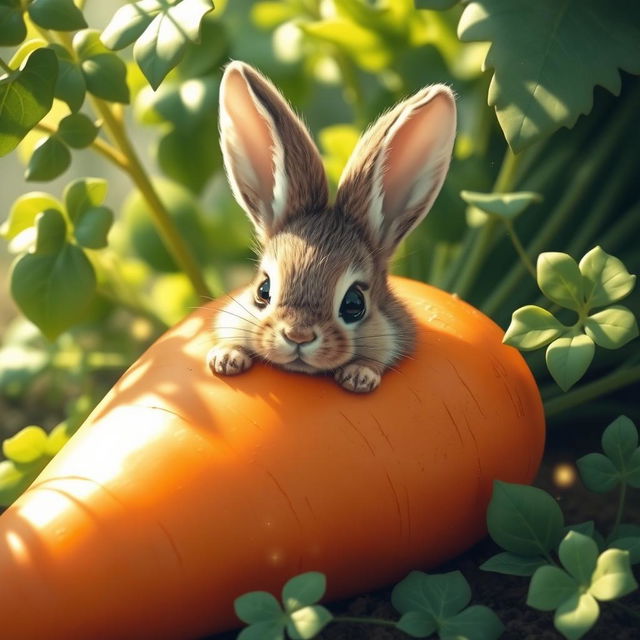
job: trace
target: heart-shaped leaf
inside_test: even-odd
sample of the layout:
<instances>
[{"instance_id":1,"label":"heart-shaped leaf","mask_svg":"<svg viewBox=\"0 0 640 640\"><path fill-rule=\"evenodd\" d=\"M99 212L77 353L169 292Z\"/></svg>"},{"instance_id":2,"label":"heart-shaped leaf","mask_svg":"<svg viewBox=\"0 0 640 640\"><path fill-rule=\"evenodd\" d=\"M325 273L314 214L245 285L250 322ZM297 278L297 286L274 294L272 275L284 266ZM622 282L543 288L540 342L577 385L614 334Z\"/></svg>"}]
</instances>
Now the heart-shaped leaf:
<instances>
[{"instance_id":1,"label":"heart-shaped leaf","mask_svg":"<svg viewBox=\"0 0 640 640\"><path fill-rule=\"evenodd\" d=\"M50 181L62 174L71 165L71 154L67 146L55 136L49 136L40 140L35 147L25 171L25 180L30 181Z\"/></svg>"},{"instance_id":2,"label":"heart-shaped leaf","mask_svg":"<svg viewBox=\"0 0 640 640\"><path fill-rule=\"evenodd\" d=\"M284 625L282 622L272 621L266 621L253 624L243 629L238 635L236 640L284 640Z\"/></svg>"},{"instance_id":3,"label":"heart-shaped leaf","mask_svg":"<svg viewBox=\"0 0 640 640\"><path fill-rule=\"evenodd\" d=\"M83 148L88 146L93 142L97 135L98 129L90 118L81 113L73 113L61 120L58 126L58 135L61 140L69 146L73 148Z\"/></svg>"},{"instance_id":4,"label":"heart-shaped leaf","mask_svg":"<svg viewBox=\"0 0 640 640\"><path fill-rule=\"evenodd\" d=\"M444 621L439 630L439 636L441 640L456 640L460 638L467 640L494 640L500 637L504 631L504 626L500 620L494 612L486 606L479 605L475 605L468 608L454 616Z\"/></svg>"},{"instance_id":5,"label":"heart-shaped leaf","mask_svg":"<svg viewBox=\"0 0 640 640\"><path fill-rule=\"evenodd\" d=\"M617 418L604 430L601 441L603 450L608 457L620 472L625 472L628 462L638 446L638 431L634 424L627 416L622 415Z\"/></svg>"},{"instance_id":6,"label":"heart-shaped leaf","mask_svg":"<svg viewBox=\"0 0 640 640\"><path fill-rule=\"evenodd\" d=\"M522 556L508 552L501 552L491 557L479 567L483 570L510 575L525 576L531 576L540 567L547 564L547 560L541 556Z\"/></svg>"},{"instance_id":7,"label":"heart-shaped leaf","mask_svg":"<svg viewBox=\"0 0 640 640\"><path fill-rule=\"evenodd\" d=\"M64 201L70 220L75 223L81 214L91 207L96 207L102 204L107 192L107 181L100 178L81 178L72 182L65 188L64 195Z\"/></svg>"},{"instance_id":8,"label":"heart-shaped leaf","mask_svg":"<svg viewBox=\"0 0 640 640\"><path fill-rule=\"evenodd\" d=\"M315 603L319 601L324 595L326 588L326 579L323 573L316 572L309 572L295 576L291 579L283 586L282 599L285 607L285 611L290 612Z\"/></svg>"},{"instance_id":9,"label":"heart-shaped leaf","mask_svg":"<svg viewBox=\"0 0 640 640\"><path fill-rule=\"evenodd\" d=\"M636 536L620 537L615 539L609 544L609 548L619 549L628 552L630 564L635 564L640 563L640 535Z\"/></svg>"},{"instance_id":10,"label":"heart-shaped leaf","mask_svg":"<svg viewBox=\"0 0 640 640\"><path fill-rule=\"evenodd\" d=\"M529 206L533 203L541 201L542 198L540 194L533 192L495 193L484 193L469 191L462 191L460 194L461 198L468 204L477 207L487 214L492 215L508 220L513 220L519 215Z\"/></svg>"},{"instance_id":11,"label":"heart-shaped leaf","mask_svg":"<svg viewBox=\"0 0 640 640\"><path fill-rule=\"evenodd\" d=\"M551 313L540 307L532 305L528 305L516 310L513 314L511 322L502 341L524 351L537 349L546 345L566 332L568 328L557 320Z\"/></svg>"},{"instance_id":12,"label":"heart-shaped leaf","mask_svg":"<svg viewBox=\"0 0 640 640\"><path fill-rule=\"evenodd\" d=\"M40 48L31 54L22 70L0 79L0 156L5 155L14 149L24 137L49 111L53 101L58 65L54 52L46 48Z\"/></svg>"},{"instance_id":13,"label":"heart-shaped leaf","mask_svg":"<svg viewBox=\"0 0 640 640\"><path fill-rule=\"evenodd\" d=\"M546 353L546 361L549 371L562 390L566 391L579 381L587 370L594 356L595 346L591 338L584 334L578 334L558 338L548 346Z\"/></svg>"},{"instance_id":14,"label":"heart-shaped leaf","mask_svg":"<svg viewBox=\"0 0 640 640\"><path fill-rule=\"evenodd\" d=\"M584 305L583 279L575 260L565 253L553 252L547 252L539 255L537 263L537 281L541 290L547 298L563 307L575 310L581 310Z\"/></svg>"},{"instance_id":15,"label":"heart-shaped leaf","mask_svg":"<svg viewBox=\"0 0 640 640\"><path fill-rule=\"evenodd\" d=\"M539 568L534 574L530 583L527 598L527 605L543 611L550 611L555 609L578 592L578 585L573 577L570 576L566 571L554 566L547 565Z\"/></svg>"},{"instance_id":16,"label":"heart-shaped leaf","mask_svg":"<svg viewBox=\"0 0 640 640\"><path fill-rule=\"evenodd\" d=\"M333 618L332 614L324 607L319 605L310 605L289 613L289 621L287 625L287 633L292 640L308 640L315 637Z\"/></svg>"},{"instance_id":17,"label":"heart-shaped leaf","mask_svg":"<svg viewBox=\"0 0 640 640\"><path fill-rule=\"evenodd\" d=\"M635 286L636 276L630 274L623 263L617 258L608 254L597 245L581 259L579 266L584 282L585 295L588 308L592 308L607 305L617 301L628 295Z\"/></svg>"},{"instance_id":18,"label":"heart-shaped leaf","mask_svg":"<svg viewBox=\"0 0 640 640\"><path fill-rule=\"evenodd\" d=\"M589 589L589 593L599 600L606 601L619 598L635 590L638 586L631 569L629 552L618 549L608 549L599 556Z\"/></svg>"},{"instance_id":19,"label":"heart-shaped leaf","mask_svg":"<svg viewBox=\"0 0 640 640\"><path fill-rule=\"evenodd\" d=\"M259 591L243 594L234 601L234 606L235 612L239 619L246 623L252 624L261 622L278 620L283 628L284 624L284 615L281 605L273 595L267 592Z\"/></svg>"},{"instance_id":20,"label":"heart-shaped leaf","mask_svg":"<svg viewBox=\"0 0 640 640\"><path fill-rule=\"evenodd\" d=\"M71 31L86 28L87 24L81 10L74 4L73 0L32 0L28 5L27 9L30 17L34 22L41 27L58 31Z\"/></svg>"},{"instance_id":21,"label":"heart-shaped leaf","mask_svg":"<svg viewBox=\"0 0 640 640\"><path fill-rule=\"evenodd\" d=\"M0 0L0 46L12 46L19 45L26 37L27 31L23 16L23 10L21 0Z\"/></svg>"},{"instance_id":22,"label":"heart-shaped leaf","mask_svg":"<svg viewBox=\"0 0 640 640\"><path fill-rule=\"evenodd\" d=\"M590 594L586 593L581 594L576 592L557 608L554 618L554 624L557 630L561 632L568 640L577 640L583 636L595 623L599 615L599 607L597 602Z\"/></svg>"},{"instance_id":23,"label":"heart-shaped leaf","mask_svg":"<svg viewBox=\"0 0 640 640\"><path fill-rule=\"evenodd\" d=\"M597 545L593 539L585 535L571 530L565 537L560 544L558 553L562 564L569 574L576 580L578 584L583 586L589 584L593 573L595 569L598 556L598 549Z\"/></svg>"},{"instance_id":24,"label":"heart-shaped leaf","mask_svg":"<svg viewBox=\"0 0 640 640\"><path fill-rule=\"evenodd\" d=\"M71 111L75 112L79 110L83 104L86 92L86 83L81 68L73 59L70 53L65 47L56 44L52 44L48 47L55 52L58 60L58 67L59 69L54 92L55 97L67 103Z\"/></svg>"},{"instance_id":25,"label":"heart-shaped leaf","mask_svg":"<svg viewBox=\"0 0 640 640\"><path fill-rule=\"evenodd\" d=\"M583 482L589 490L599 493L604 493L609 491L616 487L620 481L620 476L616 468L610 459L605 455L598 453L591 453L582 457L577 460L577 465Z\"/></svg>"},{"instance_id":26,"label":"heart-shaped leaf","mask_svg":"<svg viewBox=\"0 0 640 640\"><path fill-rule=\"evenodd\" d=\"M95 249L100 249L107 246L107 237L113 223L114 218L113 213L109 208L101 206L93 206L83 211L78 217L75 224L74 233L78 244L86 248Z\"/></svg>"},{"instance_id":27,"label":"heart-shaped leaf","mask_svg":"<svg viewBox=\"0 0 640 640\"><path fill-rule=\"evenodd\" d=\"M408 611L401 616L400 620L396 623L396 627L411 637L424 638L431 635L437 629L437 624L434 617L429 613L422 611Z\"/></svg>"}]
</instances>

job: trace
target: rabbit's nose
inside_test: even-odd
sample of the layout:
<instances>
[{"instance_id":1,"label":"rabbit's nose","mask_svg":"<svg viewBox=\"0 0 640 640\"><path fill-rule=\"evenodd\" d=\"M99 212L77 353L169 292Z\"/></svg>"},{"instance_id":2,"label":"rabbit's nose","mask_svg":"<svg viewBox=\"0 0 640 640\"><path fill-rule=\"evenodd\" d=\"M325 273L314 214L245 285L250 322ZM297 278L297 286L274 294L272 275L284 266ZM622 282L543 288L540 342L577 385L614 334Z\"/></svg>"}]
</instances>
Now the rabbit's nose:
<instances>
[{"instance_id":1,"label":"rabbit's nose","mask_svg":"<svg viewBox=\"0 0 640 640\"><path fill-rule=\"evenodd\" d=\"M310 343L317 339L317 335L312 328L290 327L282 328L282 335L288 342L300 345Z\"/></svg>"}]
</instances>

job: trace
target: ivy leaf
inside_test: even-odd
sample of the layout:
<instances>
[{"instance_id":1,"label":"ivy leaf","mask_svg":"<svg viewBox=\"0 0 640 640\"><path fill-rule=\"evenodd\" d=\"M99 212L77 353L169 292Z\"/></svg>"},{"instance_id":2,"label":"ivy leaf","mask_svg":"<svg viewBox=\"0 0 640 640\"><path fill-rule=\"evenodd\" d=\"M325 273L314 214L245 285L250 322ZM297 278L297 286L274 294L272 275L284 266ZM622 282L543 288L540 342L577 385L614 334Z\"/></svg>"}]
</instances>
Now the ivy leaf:
<instances>
[{"instance_id":1,"label":"ivy leaf","mask_svg":"<svg viewBox=\"0 0 640 640\"><path fill-rule=\"evenodd\" d=\"M638 586L631 570L629 552L618 549L608 549L599 556L588 592L602 602L619 598L635 590Z\"/></svg>"},{"instance_id":2,"label":"ivy leaf","mask_svg":"<svg viewBox=\"0 0 640 640\"><path fill-rule=\"evenodd\" d=\"M0 0L0 46L13 46L18 45L23 42L27 35L27 31L23 16L23 12L21 0Z\"/></svg>"},{"instance_id":3,"label":"ivy leaf","mask_svg":"<svg viewBox=\"0 0 640 640\"><path fill-rule=\"evenodd\" d=\"M30 18L38 25L46 29L50 29L60 31L74 31L80 29L86 28L87 24L81 10L77 8L72 0L32 0L27 8Z\"/></svg>"},{"instance_id":4,"label":"ivy leaf","mask_svg":"<svg viewBox=\"0 0 640 640\"><path fill-rule=\"evenodd\" d=\"M124 5L115 12L107 26L102 33L101 40L109 49L119 50L134 42L147 28L157 13L168 6L166 1L160 0L144 0Z\"/></svg>"},{"instance_id":5,"label":"ivy leaf","mask_svg":"<svg viewBox=\"0 0 640 640\"><path fill-rule=\"evenodd\" d=\"M274 596L270 593L262 591L253 591L245 594L235 599L234 604L235 612L239 619L246 623L252 624L269 621L280 620L281 627L284 619L284 615L280 604Z\"/></svg>"},{"instance_id":6,"label":"ivy leaf","mask_svg":"<svg viewBox=\"0 0 640 640\"><path fill-rule=\"evenodd\" d=\"M548 563L542 556L522 556L508 552L501 552L491 557L479 567L483 570L510 575L523 576L531 576L540 567Z\"/></svg>"},{"instance_id":7,"label":"ivy leaf","mask_svg":"<svg viewBox=\"0 0 640 640\"><path fill-rule=\"evenodd\" d=\"M71 54L65 47L55 44L50 44L49 48L55 52L58 60L58 74L54 92L54 96L62 101L66 102L72 112L77 112L83 104L86 92L86 83L81 69L72 58Z\"/></svg>"},{"instance_id":8,"label":"ivy leaf","mask_svg":"<svg viewBox=\"0 0 640 640\"><path fill-rule=\"evenodd\" d=\"M476 207L480 209L485 213L507 220L513 220L524 211L527 207L536 202L540 202L542 198L540 194L533 192L491 193L483 193L464 190L460 194L461 198L468 204Z\"/></svg>"},{"instance_id":9,"label":"ivy leaf","mask_svg":"<svg viewBox=\"0 0 640 640\"><path fill-rule=\"evenodd\" d=\"M600 85L617 95L621 85L619 69L636 74L640 73L640 5L623 0L613 0L605 4L598 0L570 0L560 3L555 0L477 0L466 6L459 22L458 33L462 41L491 41L484 66L495 69L488 95L488 104L495 106L499 122L510 146L517 153L563 126L572 127L580 114L589 113L592 107L594 86Z\"/></svg>"},{"instance_id":10,"label":"ivy leaf","mask_svg":"<svg viewBox=\"0 0 640 640\"><path fill-rule=\"evenodd\" d=\"M46 337L52 340L75 323L83 319L94 297L96 288L96 279L93 267L81 248L66 242L62 249L54 254L26 254L15 263L11 276L11 294L24 315L38 327Z\"/></svg>"},{"instance_id":11,"label":"ivy leaf","mask_svg":"<svg viewBox=\"0 0 640 640\"><path fill-rule=\"evenodd\" d=\"M71 165L71 154L67 146L55 136L49 136L40 140L35 147L25 171L25 180L30 181L50 181L62 174Z\"/></svg>"},{"instance_id":12,"label":"ivy leaf","mask_svg":"<svg viewBox=\"0 0 640 640\"><path fill-rule=\"evenodd\" d=\"M592 308L611 304L627 296L635 286L636 276L630 274L623 263L617 258L608 254L597 245L583 257L578 265L583 278L586 300L588 308Z\"/></svg>"},{"instance_id":13,"label":"ivy leaf","mask_svg":"<svg viewBox=\"0 0 640 640\"><path fill-rule=\"evenodd\" d=\"M591 582L591 577L595 569L598 556L598 548L596 543L592 538L580 533L571 530L560 543L558 552L561 563L567 571L577 582L581 586L587 585Z\"/></svg>"},{"instance_id":14,"label":"ivy leaf","mask_svg":"<svg viewBox=\"0 0 640 640\"><path fill-rule=\"evenodd\" d=\"M170 70L176 66L184 54L187 44L198 40L200 32L200 25L204 16L214 8L212 0L183 0L176 5L164 8L152 21L135 43L133 52L134 58L151 86L156 90Z\"/></svg>"},{"instance_id":15,"label":"ivy leaf","mask_svg":"<svg viewBox=\"0 0 640 640\"><path fill-rule=\"evenodd\" d=\"M308 572L296 576L292 578L284 585L282 595L282 600L285 607L285 611L290 612L315 603L319 601L324 595L326 588L326 579L323 573L315 572Z\"/></svg>"},{"instance_id":16,"label":"ivy leaf","mask_svg":"<svg viewBox=\"0 0 640 640\"><path fill-rule=\"evenodd\" d=\"M58 66L55 54L50 49L42 48L33 52L29 57L23 69L0 79L0 156L4 156L15 148L24 137L50 110L53 100Z\"/></svg>"},{"instance_id":17,"label":"ivy leaf","mask_svg":"<svg viewBox=\"0 0 640 640\"><path fill-rule=\"evenodd\" d=\"M607 456L615 466L619 472L624 473L626 470L628 462L638 446L638 432L634 424L627 416L622 415L617 418L604 430L601 441L603 450Z\"/></svg>"},{"instance_id":18,"label":"ivy leaf","mask_svg":"<svg viewBox=\"0 0 640 640\"><path fill-rule=\"evenodd\" d=\"M436 630L437 626L435 618L429 613L422 611L408 611L401 616L400 620L397 621L396 627L411 637L423 638L431 635Z\"/></svg>"},{"instance_id":19,"label":"ivy leaf","mask_svg":"<svg viewBox=\"0 0 640 640\"><path fill-rule=\"evenodd\" d=\"M566 332L568 328L557 320L549 311L534 305L528 305L516 310L513 314L511 322L503 338L503 342L524 351L537 349L546 345Z\"/></svg>"},{"instance_id":20,"label":"ivy leaf","mask_svg":"<svg viewBox=\"0 0 640 640\"><path fill-rule=\"evenodd\" d=\"M5 457L16 463L26 464L31 463L46 454L47 444L47 433L40 426L27 426L12 437L3 441L2 446L2 451Z\"/></svg>"},{"instance_id":21,"label":"ivy leaf","mask_svg":"<svg viewBox=\"0 0 640 640\"><path fill-rule=\"evenodd\" d=\"M64 200L68 215L70 220L75 223L82 213L91 207L96 207L102 204L107 192L107 181L99 178L80 178L70 183L64 190Z\"/></svg>"},{"instance_id":22,"label":"ivy leaf","mask_svg":"<svg viewBox=\"0 0 640 640\"><path fill-rule=\"evenodd\" d=\"M86 248L95 249L100 249L107 246L107 237L113 223L114 218L113 213L109 208L101 206L92 206L82 212L78 217L75 224L74 233L78 244Z\"/></svg>"},{"instance_id":23,"label":"ivy leaf","mask_svg":"<svg viewBox=\"0 0 640 640\"><path fill-rule=\"evenodd\" d=\"M290 613L287 628L288 635L294 640L308 640L315 637L333 618L332 614L324 607L319 605L313 605L304 607Z\"/></svg>"},{"instance_id":24,"label":"ivy leaf","mask_svg":"<svg viewBox=\"0 0 640 640\"><path fill-rule=\"evenodd\" d=\"M554 624L557 630L570 640L578 640L594 625L598 618L599 614L599 606L595 599L588 593L580 593L576 592L557 608L554 618Z\"/></svg>"},{"instance_id":25,"label":"ivy leaf","mask_svg":"<svg viewBox=\"0 0 640 640\"><path fill-rule=\"evenodd\" d=\"M583 333L577 335L558 338L547 347L546 356L546 362L550 373L562 390L566 391L574 385L586 372L594 356L595 346L592 339Z\"/></svg>"},{"instance_id":26,"label":"ivy leaf","mask_svg":"<svg viewBox=\"0 0 640 640\"><path fill-rule=\"evenodd\" d=\"M84 148L90 145L95 139L98 133L98 129L90 118L83 114L79 113L73 113L61 120L58 126L58 136L64 143L73 148Z\"/></svg>"},{"instance_id":27,"label":"ivy leaf","mask_svg":"<svg viewBox=\"0 0 640 640\"><path fill-rule=\"evenodd\" d=\"M518 555L537 558L546 554L558 544L562 535L563 525L563 515L556 501L548 494L540 489L529 486L495 481L492 497L487 512L487 522L489 533L495 542L506 550Z\"/></svg>"},{"instance_id":28,"label":"ivy leaf","mask_svg":"<svg viewBox=\"0 0 640 640\"><path fill-rule=\"evenodd\" d=\"M467 640L494 640L500 637L504 631L504 626L498 617L492 610L485 606L479 605L475 605L468 608L454 616L444 621L439 631L439 637L443 640L456 640L460 638Z\"/></svg>"},{"instance_id":29,"label":"ivy leaf","mask_svg":"<svg viewBox=\"0 0 640 640\"><path fill-rule=\"evenodd\" d=\"M565 253L555 252L546 252L539 255L537 262L537 281L541 290L547 298L563 307L579 311L584 305L583 279L575 260Z\"/></svg>"},{"instance_id":30,"label":"ivy leaf","mask_svg":"<svg viewBox=\"0 0 640 640\"><path fill-rule=\"evenodd\" d=\"M578 467L580 475L585 486L590 490L599 493L604 493L609 491L616 487L620 481L620 475L610 459L605 455L598 453L592 453L579 458L576 463Z\"/></svg>"},{"instance_id":31,"label":"ivy leaf","mask_svg":"<svg viewBox=\"0 0 640 640\"><path fill-rule=\"evenodd\" d=\"M527 605L543 611L550 611L556 609L564 602L578 592L578 585L573 577L572 577L564 570L554 566L546 565L537 569L533 576L529 586L527 598Z\"/></svg>"}]
</instances>

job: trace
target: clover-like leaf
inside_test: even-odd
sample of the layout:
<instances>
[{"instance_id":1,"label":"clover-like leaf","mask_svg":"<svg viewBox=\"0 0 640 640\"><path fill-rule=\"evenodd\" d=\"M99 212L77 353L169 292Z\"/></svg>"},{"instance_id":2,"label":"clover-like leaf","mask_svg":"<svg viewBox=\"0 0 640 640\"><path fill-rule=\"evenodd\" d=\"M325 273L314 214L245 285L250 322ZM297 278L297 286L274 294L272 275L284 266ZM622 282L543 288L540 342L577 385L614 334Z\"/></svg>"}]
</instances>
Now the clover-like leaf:
<instances>
[{"instance_id":1,"label":"clover-like leaf","mask_svg":"<svg viewBox=\"0 0 640 640\"><path fill-rule=\"evenodd\" d=\"M618 301L628 295L635 286L636 276L629 273L622 261L615 257L606 253L601 247L597 246L583 256L579 264L579 268L583 277L585 294L588 308L604 306Z\"/></svg>"},{"instance_id":2,"label":"clover-like leaf","mask_svg":"<svg viewBox=\"0 0 640 640\"><path fill-rule=\"evenodd\" d=\"M0 0L0 46L11 46L18 45L23 42L27 34L26 25L23 16L22 0Z\"/></svg>"},{"instance_id":3,"label":"clover-like leaf","mask_svg":"<svg viewBox=\"0 0 640 640\"><path fill-rule=\"evenodd\" d=\"M439 619L444 619L456 614L468 604L471 598L471 591L467 581L459 571L455 571L444 574L431 575L418 571L412 571L409 575L395 586L392 592L392 605L401 613L412 611L419 611L428 613Z\"/></svg>"},{"instance_id":4,"label":"clover-like leaf","mask_svg":"<svg viewBox=\"0 0 640 640\"><path fill-rule=\"evenodd\" d=\"M592 109L594 85L600 85L617 95L621 85L619 69L640 74L640 5L623 0L614 0L606 4L598 0L570 0L560 3L555 0L475 0L466 6L459 23L458 34L462 41L491 41L484 67L495 69L488 95L488 104L495 106L499 122L512 149L518 152L563 126L572 127L579 115L588 113Z\"/></svg>"},{"instance_id":5,"label":"clover-like leaf","mask_svg":"<svg viewBox=\"0 0 640 640\"><path fill-rule=\"evenodd\" d=\"M615 349L620 348L639 335L637 322L632 311L623 306L615 305L598 312L588 317L585 321L585 332L598 346L609 349Z\"/></svg>"},{"instance_id":6,"label":"clover-like leaf","mask_svg":"<svg viewBox=\"0 0 640 640\"><path fill-rule=\"evenodd\" d=\"M627 463L638 447L638 431L634 424L627 416L622 415L617 418L604 430L601 441L603 450L618 470L622 473L626 471Z\"/></svg>"},{"instance_id":7,"label":"clover-like leaf","mask_svg":"<svg viewBox=\"0 0 640 640\"><path fill-rule=\"evenodd\" d=\"M534 305L528 305L516 310L513 314L511 322L502 341L523 351L533 350L547 345L567 331L568 327L559 322L549 311Z\"/></svg>"},{"instance_id":8,"label":"clover-like leaf","mask_svg":"<svg viewBox=\"0 0 640 640\"><path fill-rule=\"evenodd\" d=\"M27 9L30 17L34 22L41 27L58 31L72 31L85 28L87 25L81 10L74 4L73 0L32 0L28 5Z\"/></svg>"},{"instance_id":9,"label":"clover-like leaf","mask_svg":"<svg viewBox=\"0 0 640 640\"><path fill-rule=\"evenodd\" d=\"M273 621L269 620L252 624L242 630L238 635L236 640L284 640L284 624L281 622Z\"/></svg>"},{"instance_id":10,"label":"clover-like leaf","mask_svg":"<svg viewBox=\"0 0 640 640\"><path fill-rule=\"evenodd\" d=\"M64 199L67 212L71 221L75 222L81 214L91 207L96 207L102 204L107 192L107 181L100 178L80 178L68 184L64 191Z\"/></svg>"},{"instance_id":11,"label":"clover-like leaf","mask_svg":"<svg viewBox=\"0 0 640 640\"><path fill-rule=\"evenodd\" d=\"M333 618L332 614L324 607L320 605L311 605L296 610L288 614L287 633L292 640L308 640L315 637Z\"/></svg>"},{"instance_id":12,"label":"clover-like leaf","mask_svg":"<svg viewBox=\"0 0 640 640\"><path fill-rule=\"evenodd\" d=\"M128 3L118 9L113 15L110 21L103 31L101 37L102 42L110 49L119 50L134 42L145 30L152 21L155 15L163 9L169 6L166 0L140 0L142 1Z\"/></svg>"},{"instance_id":13,"label":"clover-like leaf","mask_svg":"<svg viewBox=\"0 0 640 640\"><path fill-rule=\"evenodd\" d=\"M513 220L519 215L529 206L533 203L539 202L543 199L540 194L533 192L491 193L483 193L464 190L460 194L461 198L468 204L477 207L485 213L507 220Z\"/></svg>"},{"instance_id":14,"label":"clover-like leaf","mask_svg":"<svg viewBox=\"0 0 640 640\"><path fill-rule=\"evenodd\" d=\"M632 536L617 537L610 543L608 548L620 549L629 553L629 560L631 565L640 563L640 535Z\"/></svg>"},{"instance_id":15,"label":"clover-like leaf","mask_svg":"<svg viewBox=\"0 0 640 640\"><path fill-rule=\"evenodd\" d=\"M527 604L534 608L545 611L550 611L555 609L577 592L579 587L575 579L562 569L554 566L546 565L536 570L530 583L527 598Z\"/></svg>"},{"instance_id":16,"label":"clover-like leaf","mask_svg":"<svg viewBox=\"0 0 640 640\"><path fill-rule=\"evenodd\" d=\"M570 575L576 580L579 585L588 585L595 569L598 556L598 548L596 542L591 538L583 534L571 530L560 543L558 552L561 563Z\"/></svg>"},{"instance_id":17,"label":"clover-like leaf","mask_svg":"<svg viewBox=\"0 0 640 640\"><path fill-rule=\"evenodd\" d=\"M587 335L581 333L576 335L564 336L556 339L547 347L546 356L546 362L550 373L558 385L565 391L571 388L586 372L594 357L595 347L593 340Z\"/></svg>"},{"instance_id":18,"label":"clover-like leaf","mask_svg":"<svg viewBox=\"0 0 640 640\"><path fill-rule=\"evenodd\" d=\"M583 279L575 260L567 254L558 252L546 252L539 255L537 263L537 281L541 290L547 298L563 307L575 310L581 310L584 305L584 292Z\"/></svg>"},{"instance_id":19,"label":"clover-like leaf","mask_svg":"<svg viewBox=\"0 0 640 640\"><path fill-rule=\"evenodd\" d=\"M282 593L282 600L286 611L289 612L314 604L322 598L326 589L326 578L324 574L312 571L298 575L292 578L284 585Z\"/></svg>"},{"instance_id":20,"label":"clover-like leaf","mask_svg":"<svg viewBox=\"0 0 640 640\"><path fill-rule=\"evenodd\" d=\"M114 218L113 213L109 208L102 206L92 206L82 212L78 217L74 226L74 234L78 243L85 248L96 249L100 249L107 246L107 237L113 223Z\"/></svg>"},{"instance_id":21,"label":"clover-like leaf","mask_svg":"<svg viewBox=\"0 0 640 640\"><path fill-rule=\"evenodd\" d=\"M50 49L40 48L33 52L28 58L23 69L0 79L0 156L5 155L14 149L24 137L50 110L53 100L58 67L56 55Z\"/></svg>"},{"instance_id":22,"label":"clover-like leaf","mask_svg":"<svg viewBox=\"0 0 640 640\"><path fill-rule=\"evenodd\" d=\"M598 453L592 453L579 458L576 463L578 467L580 475L585 486L590 490L599 493L604 493L609 491L616 487L620 481L620 476L616 468L610 459L605 455Z\"/></svg>"},{"instance_id":23,"label":"clover-like leaf","mask_svg":"<svg viewBox=\"0 0 640 640\"><path fill-rule=\"evenodd\" d=\"M98 129L90 118L81 113L72 113L61 120L58 126L58 135L64 143L73 148L83 148L88 146L93 142L97 135Z\"/></svg>"},{"instance_id":24,"label":"clover-like leaf","mask_svg":"<svg viewBox=\"0 0 640 640\"><path fill-rule=\"evenodd\" d=\"M619 598L635 590L638 586L631 570L629 553L624 550L613 548L604 551L598 558L596 567L589 588L589 593L602 602Z\"/></svg>"},{"instance_id":25,"label":"clover-like leaf","mask_svg":"<svg viewBox=\"0 0 640 640\"><path fill-rule=\"evenodd\" d=\"M541 556L522 556L508 552L501 552L491 557L479 567L483 570L510 575L525 576L531 576L540 567L547 564L547 560Z\"/></svg>"},{"instance_id":26,"label":"clover-like leaf","mask_svg":"<svg viewBox=\"0 0 640 640\"><path fill-rule=\"evenodd\" d=\"M13 436L3 441L2 446L2 451L5 457L13 461L13 462L26 464L31 463L46 454L47 442L47 433L40 426L29 426L24 428Z\"/></svg>"},{"instance_id":27,"label":"clover-like leaf","mask_svg":"<svg viewBox=\"0 0 640 640\"><path fill-rule=\"evenodd\" d=\"M214 8L212 0L183 0L172 6L166 6L156 15L148 26L135 42L133 54L136 61L151 86L156 90L171 68L175 67L183 56L188 43L197 41L200 33L200 27L203 17Z\"/></svg>"},{"instance_id":28,"label":"clover-like leaf","mask_svg":"<svg viewBox=\"0 0 640 640\"><path fill-rule=\"evenodd\" d=\"M533 557L545 555L559 543L564 525L563 515L556 501L547 493L537 488L529 486L495 481L493 493L487 512L487 522L489 533L495 542L506 550L518 555Z\"/></svg>"},{"instance_id":29,"label":"clover-like leaf","mask_svg":"<svg viewBox=\"0 0 640 640\"><path fill-rule=\"evenodd\" d=\"M598 618L599 614L599 606L595 599L588 593L576 593L562 603L558 607L554 616L554 626L569 640L578 640L594 625Z\"/></svg>"},{"instance_id":30,"label":"clover-like leaf","mask_svg":"<svg viewBox=\"0 0 640 640\"><path fill-rule=\"evenodd\" d=\"M246 623L252 624L261 622L279 620L282 627L284 624L284 614L281 606L277 599L270 593L262 591L253 591L245 594L235 599L234 604L234 610L239 619Z\"/></svg>"},{"instance_id":31,"label":"clover-like leaf","mask_svg":"<svg viewBox=\"0 0 640 640\"><path fill-rule=\"evenodd\" d=\"M441 640L456 640L463 638L466 640L494 640L500 637L504 630L504 626L498 617L492 610L485 606L479 605L475 605L468 608L454 616L444 621L439 630L439 636Z\"/></svg>"},{"instance_id":32,"label":"clover-like leaf","mask_svg":"<svg viewBox=\"0 0 640 640\"><path fill-rule=\"evenodd\" d=\"M434 633L437 627L436 621L432 614L424 611L408 611L402 615L396 624L397 628L412 637L420 638L424 638Z\"/></svg>"},{"instance_id":33,"label":"clover-like leaf","mask_svg":"<svg viewBox=\"0 0 640 640\"><path fill-rule=\"evenodd\" d=\"M41 139L36 145L27 166L25 173L25 180L30 181L48 181L52 180L65 172L71 163L71 154L67 146L59 139L55 136L50 136Z\"/></svg>"},{"instance_id":34,"label":"clover-like leaf","mask_svg":"<svg viewBox=\"0 0 640 640\"><path fill-rule=\"evenodd\" d=\"M571 531L577 532L589 537L594 537L596 533L594 523L593 521L586 521L584 522L565 526L564 531L565 536Z\"/></svg>"}]
</instances>

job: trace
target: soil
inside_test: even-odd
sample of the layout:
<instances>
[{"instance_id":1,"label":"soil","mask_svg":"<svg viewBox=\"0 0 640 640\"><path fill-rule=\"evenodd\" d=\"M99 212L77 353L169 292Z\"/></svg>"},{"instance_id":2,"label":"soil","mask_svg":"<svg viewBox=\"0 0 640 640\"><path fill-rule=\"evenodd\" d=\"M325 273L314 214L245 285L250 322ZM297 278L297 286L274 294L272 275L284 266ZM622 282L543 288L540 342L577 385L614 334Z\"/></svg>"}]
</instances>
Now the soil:
<instances>
[{"instance_id":1,"label":"soil","mask_svg":"<svg viewBox=\"0 0 640 640\"><path fill-rule=\"evenodd\" d=\"M553 627L553 612L540 612L525 605L529 579L481 571L478 567L487 559L501 550L490 539L486 539L464 554L432 571L441 572L460 570L469 582L473 593L472 604L482 604L490 607L498 616L506 627L500 640L559 640L563 638ZM565 515L566 524L571 524L594 520L600 532L607 532L613 521L617 504L615 494L597 495L587 491L576 477L572 462L585 452L599 450L597 442L582 442L577 456L575 442L570 447L556 446L546 456L535 484L548 491L557 498ZM601 603L599 620L593 629L583 636L584 640L640 640L640 622L611 603ZM327 605L335 616L352 616L397 619L398 615L390 603L391 590L387 589ZM317 638L321 640L406 640L408 636L397 630L366 625L341 623L329 625ZM630 490L624 522L640 524L640 502L637 491ZM636 591L619 601L640 613L640 591ZM570 479L573 471L573 481L567 486L559 486L555 480L561 468ZM232 640L238 636L238 631L210 636L207 640ZM640 565L636 565L635 576L640 583Z\"/></svg>"}]
</instances>

